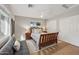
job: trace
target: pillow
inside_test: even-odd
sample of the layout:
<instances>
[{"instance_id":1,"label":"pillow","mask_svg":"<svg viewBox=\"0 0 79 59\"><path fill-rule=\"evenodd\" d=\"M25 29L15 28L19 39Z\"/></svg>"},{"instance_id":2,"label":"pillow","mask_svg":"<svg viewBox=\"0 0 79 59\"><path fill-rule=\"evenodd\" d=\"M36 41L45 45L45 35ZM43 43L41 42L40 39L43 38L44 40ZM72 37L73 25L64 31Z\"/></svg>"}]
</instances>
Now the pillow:
<instances>
[{"instance_id":1,"label":"pillow","mask_svg":"<svg viewBox=\"0 0 79 59\"><path fill-rule=\"evenodd\" d=\"M33 28L32 33L42 33L42 29L36 28L38 29L34 29Z\"/></svg>"},{"instance_id":2,"label":"pillow","mask_svg":"<svg viewBox=\"0 0 79 59\"><path fill-rule=\"evenodd\" d=\"M14 44L14 49L17 51L21 50L20 49L20 42L16 40Z\"/></svg>"}]
</instances>

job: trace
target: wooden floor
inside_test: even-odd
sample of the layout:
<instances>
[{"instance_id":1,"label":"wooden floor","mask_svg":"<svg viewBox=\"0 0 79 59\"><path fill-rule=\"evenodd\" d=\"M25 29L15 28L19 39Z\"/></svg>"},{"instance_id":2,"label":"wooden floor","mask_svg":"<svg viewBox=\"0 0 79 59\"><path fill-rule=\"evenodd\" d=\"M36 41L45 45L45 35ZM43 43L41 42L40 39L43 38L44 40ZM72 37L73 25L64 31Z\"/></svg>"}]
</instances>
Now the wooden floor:
<instances>
[{"instance_id":1,"label":"wooden floor","mask_svg":"<svg viewBox=\"0 0 79 59\"><path fill-rule=\"evenodd\" d=\"M41 50L32 54L33 55L79 55L79 47L75 46L72 45L66 42L60 41L57 45L47 48L43 50Z\"/></svg>"}]
</instances>

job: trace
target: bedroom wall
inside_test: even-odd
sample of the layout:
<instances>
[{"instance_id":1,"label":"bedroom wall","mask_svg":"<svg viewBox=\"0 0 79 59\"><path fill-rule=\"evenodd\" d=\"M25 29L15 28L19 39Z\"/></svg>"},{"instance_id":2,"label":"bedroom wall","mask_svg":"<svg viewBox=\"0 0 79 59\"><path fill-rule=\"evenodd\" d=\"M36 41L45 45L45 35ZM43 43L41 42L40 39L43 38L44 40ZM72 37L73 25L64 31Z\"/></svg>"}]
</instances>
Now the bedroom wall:
<instances>
[{"instance_id":1,"label":"bedroom wall","mask_svg":"<svg viewBox=\"0 0 79 59\"><path fill-rule=\"evenodd\" d=\"M74 45L79 46L79 15L74 15L76 16L72 16L64 18L54 20L50 20L48 23L48 26L49 32L57 31L61 32L59 34L59 39L65 41Z\"/></svg>"},{"instance_id":2,"label":"bedroom wall","mask_svg":"<svg viewBox=\"0 0 79 59\"><path fill-rule=\"evenodd\" d=\"M59 20L57 19L53 19L55 20L48 20L47 23L47 30L49 33L52 32L59 32Z\"/></svg>"},{"instance_id":3,"label":"bedroom wall","mask_svg":"<svg viewBox=\"0 0 79 59\"><path fill-rule=\"evenodd\" d=\"M59 24L60 32L60 34L61 38L60 36L61 40L63 40L77 46L79 46L79 15L74 15L76 16L71 16L71 17L60 19Z\"/></svg>"},{"instance_id":4,"label":"bedroom wall","mask_svg":"<svg viewBox=\"0 0 79 59\"><path fill-rule=\"evenodd\" d=\"M57 30L57 20L48 20L47 23L47 32L50 32L48 33L52 32L56 32Z\"/></svg>"},{"instance_id":5,"label":"bedroom wall","mask_svg":"<svg viewBox=\"0 0 79 59\"><path fill-rule=\"evenodd\" d=\"M19 16L16 16L15 19L15 33L17 40L20 40L22 35L26 32L26 28L27 30L30 26L30 22L33 21L37 22L41 22L41 26L44 26L44 21L41 19L31 18Z\"/></svg>"}]
</instances>

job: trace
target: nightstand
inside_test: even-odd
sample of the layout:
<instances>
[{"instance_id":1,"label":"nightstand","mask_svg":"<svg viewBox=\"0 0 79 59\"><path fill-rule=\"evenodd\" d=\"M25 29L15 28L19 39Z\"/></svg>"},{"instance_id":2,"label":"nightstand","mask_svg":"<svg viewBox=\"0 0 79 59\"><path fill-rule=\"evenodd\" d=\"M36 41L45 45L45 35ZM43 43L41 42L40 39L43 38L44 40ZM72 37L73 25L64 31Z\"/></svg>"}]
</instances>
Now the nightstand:
<instances>
[{"instance_id":1,"label":"nightstand","mask_svg":"<svg viewBox=\"0 0 79 59\"><path fill-rule=\"evenodd\" d=\"M26 40L32 39L31 34L32 33L25 33Z\"/></svg>"}]
</instances>

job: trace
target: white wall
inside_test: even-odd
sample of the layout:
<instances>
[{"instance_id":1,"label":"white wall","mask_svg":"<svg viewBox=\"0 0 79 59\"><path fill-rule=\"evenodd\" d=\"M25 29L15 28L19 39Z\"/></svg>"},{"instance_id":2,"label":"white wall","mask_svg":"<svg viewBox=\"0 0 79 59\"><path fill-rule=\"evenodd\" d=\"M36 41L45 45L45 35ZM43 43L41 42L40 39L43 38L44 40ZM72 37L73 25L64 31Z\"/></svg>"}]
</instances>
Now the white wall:
<instances>
[{"instance_id":1,"label":"white wall","mask_svg":"<svg viewBox=\"0 0 79 59\"><path fill-rule=\"evenodd\" d=\"M48 20L47 23L47 32L50 32L48 33L52 32L56 32L57 30L57 21L55 20Z\"/></svg>"},{"instance_id":2,"label":"white wall","mask_svg":"<svg viewBox=\"0 0 79 59\"><path fill-rule=\"evenodd\" d=\"M63 40L77 46L79 46L79 15L75 15L77 16L73 16L66 18L64 18L59 21L59 26L60 30L61 40Z\"/></svg>"},{"instance_id":3,"label":"white wall","mask_svg":"<svg viewBox=\"0 0 79 59\"><path fill-rule=\"evenodd\" d=\"M79 15L75 15L75 16L68 17L60 19L55 20L51 20L48 22L48 26L49 32L58 31L60 32L59 37L59 39L65 41L74 45L79 46Z\"/></svg>"},{"instance_id":4,"label":"white wall","mask_svg":"<svg viewBox=\"0 0 79 59\"><path fill-rule=\"evenodd\" d=\"M26 29L28 29L30 27L30 23L31 21L35 21L38 22L36 21L41 22L42 25L40 26L43 26L43 20L41 19L27 18L27 17L16 16L15 19L15 33L17 40L20 40L22 34L23 35L25 33Z\"/></svg>"}]
</instances>

